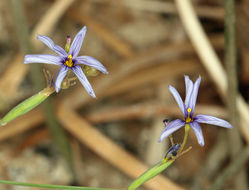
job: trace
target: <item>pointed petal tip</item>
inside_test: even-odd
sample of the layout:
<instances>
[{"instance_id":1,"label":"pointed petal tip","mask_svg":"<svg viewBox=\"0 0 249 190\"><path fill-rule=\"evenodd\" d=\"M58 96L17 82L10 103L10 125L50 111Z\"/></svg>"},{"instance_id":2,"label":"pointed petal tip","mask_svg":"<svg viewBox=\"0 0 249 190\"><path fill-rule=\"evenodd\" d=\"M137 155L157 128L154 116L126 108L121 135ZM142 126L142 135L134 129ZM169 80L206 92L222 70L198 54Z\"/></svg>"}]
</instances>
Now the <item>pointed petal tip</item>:
<instances>
[{"instance_id":1,"label":"pointed petal tip","mask_svg":"<svg viewBox=\"0 0 249 190\"><path fill-rule=\"evenodd\" d=\"M55 90L57 94L60 90L61 89L55 86Z\"/></svg>"},{"instance_id":2,"label":"pointed petal tip","mask_svg":"<svg viewBox=\"0 0 249 190\"><path fill-rule=\"evenodd\" d=\"M96 96L94 92L88 92L88 93L91 97L96 98Z\"/></svg>"},{"instance_id":3,"label":"pointed petal tip","mask_svg":"<svg viewBox=\"0 0 249 190\"><path fill-rule=\"evenodd\" d=\"M39 40L42 36L43 35L37 34L37 39Z\"/></svg>"},{"instance_id":4,"label":"pointed petal tip","mask_svg":"<svg viewBox=\"0 0 249 190\"><path fill-rule=\"evenodd\" d=\"M25 64L32 63L28 60L33 57L32 56L31 54L30 54L28 54L24 56L24 59L23 64Z\"/></svg>"},{"instance_id":5,"label":"pointed petal tip","mask_svg":"<svg viewBox=\"0 0 249 190\"><path fill-rule=\"evenodd\" d=\"M87 27L85 26L78 32L80 33L84 33L84 36L87 30Z\"/></svg>"},{"instance_id":6,"label":"pointed petal tip","mask_svg":"<svg viewBox=\"0 0 249 190\"><path fill-rule=\"evenodd\" d=\"M200 74L196 81L201 82L201 77Z\"/></svg>"},{"instance_id":7,"label":"pointed petal tip","mask_svg":"<svg viewBox=\"0 0 249 190\"><path fill-rule=\"evenodd\" d=\"M161 135L158 141L158 143L160 143L166 138L168 137L164 136Z\"/></svg>"},{"instance_id":8,"label":"pointed petal tip","mask_svg":"<svg viewBox=\"0 0 249 190\"><path fill-rule=\"evenodd\" d=\"M169 85L168 84L168 89L170 90L175 87L172 87L174 86Z\"/></svg>"},{"instance_id":9,"label":"pointed petal tip","mask_svg":"<svg viewBox=\"0 0 249 190\"><path fill-rule=\"evenodd\" d=\"M198 142L201 147L202 145L202 148L205 144L204 140L200 142Z\"/></svg>"},{"instance_id":10,"label":"pointed petal tip","mask_svg":"<svg viewBox=\"0 0 249 190\"><path fill-rule=\"evenodd\" d=\"M173 91L177 91L178 92L175 87L174 87L170 85L168 85L168 89L172 92Z\"/></svg>"},{"instance_id":11,"label":"pointed petal tip","mask_svg":"<svg viewBox=\"0 0 249 190\"><path fill-rule=\"evenodd\" d=\"M228 121L227 127L225 128L231 129L235 127L233 126L232 126Z\"/></svg>"},{"instance_id":12,"label":"pointed petal tip","mask_svg":"<svg viewBox=\"0 0 249 190\"><path fill-rule=\"evenodd\" d=\"M24 60L22 64L26 64L26 58L27 60L26 56L28 55L25 55L24 58Z\"/></svg>"},{"instance_id":13,"label":"pointed petal tip","mask_svg":"<svg viewBox=\"0 0 249 190\"><path fill-rule=\"evenodd\" d=\"M109 74L109 73L105 67L103 66L104 67L100 69L96 68L94 69L96 69L103 73L104 74Z\"/></svg>"},{"instance_id":14,"label":"pointed petal tip","mask_svg":"<svg viewBox=\"0 0 249 190\"><path fill-rule=\"evenodd\" d=\"M188 78L189 80L189 75L184 74L184 78Z\"/></svg>"}]
</instances>

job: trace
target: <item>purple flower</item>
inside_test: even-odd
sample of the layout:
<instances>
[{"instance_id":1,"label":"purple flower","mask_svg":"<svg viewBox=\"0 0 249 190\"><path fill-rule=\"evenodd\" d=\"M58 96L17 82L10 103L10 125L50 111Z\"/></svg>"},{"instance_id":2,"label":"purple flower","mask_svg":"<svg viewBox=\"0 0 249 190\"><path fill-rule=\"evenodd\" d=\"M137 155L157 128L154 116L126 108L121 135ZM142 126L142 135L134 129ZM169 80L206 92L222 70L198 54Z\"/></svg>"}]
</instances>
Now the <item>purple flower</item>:
<instances>
[{"instance_id":1,"label":"purple flower","mask_svg":"<svg viewBox=\"0 0 249 190\"><path fill-rule=\"evenodd\" d=\"M196 103L199 88L201 80L201 77L198 78L194 84L193 83L189 78L188 76L185 76L186 93L185 102L183 102L179 94L175 88L171 86L168 87L170 91L174 97L180 109L184 116L184 120L178 119L172 121L166 126L161 135L160 138L159 142L160 142L166 138L171 134L174 132L187 124L191 125L190 126L193 130L197 138L198 142L201 146L204 146L204 139L201 128L199 124L199 123L203 123L216 125L222 127L228 128L232 128L233 126L228 122L222 119L207 115L198 115L194 117L194 111Z\"/></svg>"},{"instance_id":2,"label":"purple flower","mask_svg":"<svg viewBox=\"0 0 249 190\"><path fill-rule=\"evenodd\" d=\"M93 97L96 97L91 85L87 79L80 66L81 64L90 66L104 73L104 74L108 74L108 72L104 66L97 60L92 57L88 56L78 56L81 47L87 30L86 26L84 26L75 37L69 49L68 53L62 48L54 43L49 37L38 35L38 39L41 41L58 55L41 54L35 55L26 55L24 59L24 64L31 63L41 63L52 64L61 66L56 78L55 83L55 89L58 94L61 87L61 83L68 73L69 69L71 69L85 88L88 93Z\"/></svg>"}]
</instances>

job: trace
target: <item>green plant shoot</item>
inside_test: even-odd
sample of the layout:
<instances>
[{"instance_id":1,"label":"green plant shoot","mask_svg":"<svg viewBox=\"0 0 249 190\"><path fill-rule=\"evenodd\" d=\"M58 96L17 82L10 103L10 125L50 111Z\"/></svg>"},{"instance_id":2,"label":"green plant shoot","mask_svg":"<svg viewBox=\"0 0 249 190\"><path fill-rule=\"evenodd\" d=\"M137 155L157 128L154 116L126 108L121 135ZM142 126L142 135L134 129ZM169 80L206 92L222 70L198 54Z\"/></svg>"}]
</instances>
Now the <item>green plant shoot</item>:
<instances>
[{"instance_id":1,"label":"green plant shoot","mask_svg":"<svg viewBox=\"0 0 249 190\"><path fill-rule=\"evenodd\" d=\"M50 87L52 88L46 88L41 91L38 93L25 100L19 104L7 113L0 121L0 126L6 125L7 123L24 114L28 112L40 104L46 99L54 92L54 88Z\"/></svg>"}]
</instances>

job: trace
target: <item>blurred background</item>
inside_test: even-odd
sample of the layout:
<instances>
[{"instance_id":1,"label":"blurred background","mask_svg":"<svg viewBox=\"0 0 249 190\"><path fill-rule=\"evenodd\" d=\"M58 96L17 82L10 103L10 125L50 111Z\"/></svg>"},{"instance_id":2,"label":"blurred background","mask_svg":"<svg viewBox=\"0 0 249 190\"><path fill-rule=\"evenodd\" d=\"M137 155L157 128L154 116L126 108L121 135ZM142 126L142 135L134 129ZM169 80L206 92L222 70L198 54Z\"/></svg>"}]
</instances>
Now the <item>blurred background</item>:
<instances>
[{"instance_id":1,"label":"blurred background","mask_svg":"<svg viewBox=\"0 0 249 190\"><path fill-rule=\"evenodd\" d=\"M226 100L226 95L203 64L191 42L185 30L174 1L170 0L63 0L1 0L0 5L0 115L2 118L9 110L22 101L46 87L45 79L42 74L42 69L46 67L55 77L59 67L41 64L22 65L24 55L28 53L45 54L53 53L43 43L36 39L37 34L48 36L57 44L64 48L67 34L73 38L82 27L86 25L88 29L79 55L88 55L97 59L107 67L109 75L100 74L88 78L96 94L96 99L91 98L79 82L74 86L53 95L37 108L0 128L0 179L37 183L117 188L123 189L148 168L163 159L170 146L168 139L161 143L157 142L164 127L163 121L166 117L170 120L183 117L174 99L168 89L168 85L174 86L184 99L185 93L184 75L189 75L194 82L198 76L202 77L197 103L196 113L208 114L231 121L235 117L236 129L229 130L209 125L202 125L206 145L201 148L196 139L195 134L191 131L186 147L192 146L192 150L181 157L160 176L140 188L157 190L166 189L176 190L187 189L208 189L225 170L235 160L243 155L244 160L238 162L230 178L224 181L221 189L248 189L248 172L247 161L249 157L246 147L249 140L246 128L239 127L249 115L239 116L230 116ZM192 0L193 8L224 68L225 41L224 32L224 0ZM249 39L249 4L248 0L240 0L236 2L237 24L237 76L237 91L246 101L249 97L249 66L248 62ZM174 134L174 141L181 143L184 133L183 128ZM4 185L0 185L1 190L37 189Z\"/></svg>"}]
</instances>

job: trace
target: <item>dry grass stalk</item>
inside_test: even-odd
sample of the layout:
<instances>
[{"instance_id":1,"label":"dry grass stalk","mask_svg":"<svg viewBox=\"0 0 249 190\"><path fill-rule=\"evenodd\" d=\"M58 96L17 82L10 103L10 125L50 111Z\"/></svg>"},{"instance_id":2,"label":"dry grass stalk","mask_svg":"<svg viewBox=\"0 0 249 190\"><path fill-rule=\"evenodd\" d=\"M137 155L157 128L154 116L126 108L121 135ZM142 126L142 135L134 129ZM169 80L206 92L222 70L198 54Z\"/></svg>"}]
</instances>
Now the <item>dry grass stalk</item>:
<instances>
[{"instance_id":1,"label":"dry grass stalk","mask_svg":"<svg viewBox=\"0 0 249 190\"><path fill-rule=\"evenodd\" d=\"M73 8L73 10L69 12L68 13L69 17L85 25L97 35L105 44L111 48L118 54L126 58L132 57L134 54L131 45L126 42L120 39L119 38L119 37L110 30L92 18L88 16L85 15L76 8Z\"/></svg>"},{"instance_id":2,"label":"dry grass stalk","mask_svg":"<svg viewBox=\"0 0 249 190\"><path fill-rule=\"evenodd\" d=\"M0 79L0 87L1 91L0 92L0 96L4 99L10 100L16 98L17 95L17 91L21 82L22 82L24 77L26 76L28 69L29 68L22 64L21 64L23 60L23 55L20 53L16 55L11 64L8 68L3 74Z\"/></svg>"}]
</instances>

